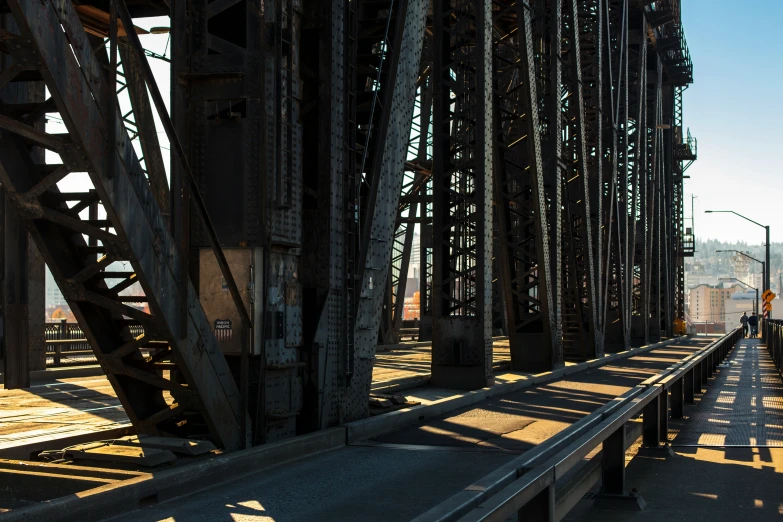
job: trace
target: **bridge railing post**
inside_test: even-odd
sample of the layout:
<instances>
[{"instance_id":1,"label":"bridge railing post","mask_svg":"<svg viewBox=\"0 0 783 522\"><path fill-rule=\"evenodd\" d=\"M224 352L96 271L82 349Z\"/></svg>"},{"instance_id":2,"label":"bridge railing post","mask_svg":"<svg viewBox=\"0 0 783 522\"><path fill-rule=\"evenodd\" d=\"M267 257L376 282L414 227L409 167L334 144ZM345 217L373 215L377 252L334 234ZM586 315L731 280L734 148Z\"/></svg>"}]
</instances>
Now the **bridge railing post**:
<instances>
[{"instance_id":1,"label":"bridge railing post","mask_svg":"<svg viewBox=\"0 0 783 522\"><path fill-rule=\"evenodd\" d=\"M541 491L520 510L517 515L518 522L553 522L555 519L555 488L553 483Z\"/></svg>"},{"instance_id":2,"label":"bridge railing post","mask_svg":"<svg viewBox=\"0 0 783 522\"><path fill-rule=\"evenodd\" d=\"M709 362L707 358L705 358L701 361L700 365L702 373L702 388L706 388L707 383L709 378L711 374L709 366Z\"/></svg>"},{"instance_id":3,"label":"bridge railing post","mask_svg":"<svg viewBox=\"0 0 783 522\"><path fill-rule=\"evenodd\" d=\"M668 390L662 389L658 398L659 414L659 442L664 444L668 442L668 430L669 408L669 395Z\"/></svg>"},{"instance_id":4,"label":"bridge railing post","mask_svg":"<svg viewBox=\"0 0 783 522\"><path fill-rule=\"evenodd\" d=\"M659 447L661 426L660 417L660 410L661 394L659 394L645 406L643 410L643 444L648 447Z\"/></svg>"},{"instance_id":5,"label":"bridge railing post","mask_svg":"<svg viewBox=\"0 0 783 522\"><path fill-rule=\"evenodd\" d=\"M602 494L621 495L625 495L625 451L626 425L624 424L602 443L602 489Z\"/></svg>"},{"instance_id":6,"label":"bridge railing post","mask_svg":"<svg viewBox=\"0 0 783 522\"><path fill-rule=\"evenodd\" d=\"M671 417L674 419L683 419L683 411L684 399L683 395L684 387L684 375L683 378L676 380L672 385L670 389L671 395ZM686 371L686 375L690 373Z\"/></svg>"},{"instance_id":7,"label":"bridge railing post","mask_svg":"<svg viewBox=\"0 0 783 522\"><path fill-rule=\"evenodd\" d=\"M695 388L694 378L696 369L692 368L687 371L683 377L683 384L684 400L685 404L694 404L695 400L694 394Z\"/></svg>"}]
</instances>

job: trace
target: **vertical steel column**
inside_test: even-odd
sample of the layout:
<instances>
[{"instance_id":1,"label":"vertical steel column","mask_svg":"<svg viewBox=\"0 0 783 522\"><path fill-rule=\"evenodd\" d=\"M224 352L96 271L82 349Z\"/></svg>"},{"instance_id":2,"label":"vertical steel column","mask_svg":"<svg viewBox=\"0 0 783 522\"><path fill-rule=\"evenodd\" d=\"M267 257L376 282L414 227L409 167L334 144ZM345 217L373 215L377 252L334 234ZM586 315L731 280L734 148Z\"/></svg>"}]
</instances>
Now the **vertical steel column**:
<instances>
[{"instance_id":1,"label":"vertical steel column","mask_svg":"<svg viewBox=\"0 0 783 522\"><path fill-rule=\"evenodd\" d=\"M533 55L537 73L537 80L541 149L541 162L544 193L544 207L549 245L548 265L549 273L548 285L552 293L553 305L549 315L553 323L551 328L555 347L552 362L555 367L563 363L566 338L563 321L563 284L562 189L566 166L562 139L564 130L561 92L562 84L562 2L558 0L548 0L534 3L534 15L532 29L533 46L541 51Z\"/></svg>"},{"instance_id":2,"label":"vertical steel column","mask_svg":"<svg viewBox=\"0 0 783 522\"><path fill-rule=\"evenodd\" d=\"M608 146L607 161L611 174L603 192L606 239L604 250L605 281L604 286L604 309L606 342L614 352L630 347L630 324L625 292L627 277L626 270L627 236L625 232L625 214L620 203L625 200L623 180L625 169L625 155L628 90L627 58L628 26L628 0L607 0L604 6L607 22L605 32L607 47L606 82L609 87L605 91L605 104L609 109L612 132L612 139ZM606 318L608 310L612 310L612 318Z\"/></svg>"},{"instance_id":3,"label":"vertical steel column","mask_svg":"<svg viewBox=\"0 0 783 522\"><path fill-rule=\"evenodd\" d=\"M353 300L350 283L354 273L347 271L355 254L358 240L350 225L355 218L354 202L348 200L356 192L348 174L351 157L347 144L356 142L355 107L355 33L349 29L354 16L350 10L356 4L333 0L307 0L301 7L313 17L304 22L301 31L301 68L315 74L304 79L301 104L311 109L302 112L302 148L309 152L303 156L303 223L306 235L311 230L313 240L303 243L301 270L304 289L303 310L303 328L308 360L302 413L298 427L301 431L311 431L342 423L345 415L344 397L364 394L363 385L357 386L358 380L347 381L344 368L355 325L352 320Z\"/></svg>"},{"instance_id":4,"label":"vertical steel column","mask_svg":"<svg viewBox=\"0 0 783 522\"><path fill-rule=\"evenodd\" d=\"M579 39L579 51L584 99L584 119L586 150L585 166L589 196L592 237L594 271L592 275L595 296L596 328L599 343L596 348L596 353L604 353L605 328L603 308L604 290L604 276L603 247L605 235L605 229L603 220L604 164L605 154L603 136L606 117L603 101L604 69L604 0L579 0L578 5L578 18L580 22L580 29L577 35Z\"/></svg>"},{"instance_id":5,"label":"vertical steel column","mask_svg":"<svg viewBox=\"0 0 783 522\"><path fill-rule=\"evenodd\" d=\"M663 159L661 154L662 146L662 132L660 128L662 111L662 66L660 58L657 54L655 58L656 70L654 88L653 118L650 127L654 137L651 144L652 152L648 159L651 173L647 198L650 218L648 222L648 262L649 270L647 277L649 292L650 312L649 325L651 342L655 342L660 339L662 306L661 277L662 264L661 259L661 229L664 224L662 218L662 207Z\"/></svg>"},{"instance_id":6,"label":"vertical steel column","mask_svg":"<svg viewBox=\"0 0 783 522\"><path fill-rule=\"evenodd\" d=\"M581 33L577 0L571 0L563 14L566 40L571 43L567 53L568 64L563 75L563 88L570 92L565 101L563 124L565 131L566 174L563 180L563 211L566 234L563 262L567 268L562 272L567 279L563 284L565 298L573 296L564 313L564 328L566 325L565 314L569 312L573 314L579 334L579 346L571 345L572 357L579 359L591 359L602 354L603 334L598 323L595 284L594 240L591 207L591 194L588 177L588 156L585 105L585 91L590 91L583 81L582 73L580 39Z\"/></svg>"},{"instance_id":7,"label":"vertical steel column","mask_svg":"<svg viewBox=\"0 0 783 522\"><path fill-rule=\"evenodd\" d=\"M552 277L560 278L560 271L551 269L560 255L559 245L551 243L547 215L547 193L545 189L539 114L539 101L531 10L525 2L494 2L498 9L494 14L496 35L493 45L494 76L496 97L494 110L496 134L494 162L495 198L498 215L498 235L500 246L498 265L502 275L512 362L513 369L529 371L544 371L562 364L562 339L559 320L559 293ZM550 225L559 227L560 221L556 220ZM559 190L558 183L552 188Z\"/></svg>"},{"instance_id":8,"label":"vertical steel column","mask_svg":"<svg viewBox=\"0 0 783 522\"><path fill-rule=\"evenodd\" d=\"M8 195L3 191L2 215L3 219L2 248L0 252L2 256L3 280L2 290L3 302L2 314L4 377L3 386L7 389L30 388L30 333L28 299L28 279L27 275L28 259L28 236L24 225L18 220L15 209L8 200Z\"/></svg>"},{"instance_id":9,"label":"vertical steel column","mask_svg":"<svg viewBox=\"0 0 783 522\"><path fill-rule=\"evenodd\" d=\"M642 298L642 282L645 236L643 209L645 205L643 200L646 171L647 145L647 129L646 125L647 107L647 47L646 26L643 14L635 11L630 21L633 40L629 42L630 67L633 74L629 90L631 95L629 125L632 131L629 141L629 177L626 185L629 195L626 203L629 213L629 270L631 279L626 293L631 313L632 336L634 344L649 344Z\"/></svg>"},{"instance_id":10,"label":"vertical steel column","mask_svg":"<svg viewBox=\"0 0 783 522\"><path fill-rule=\"evenodd\" d=\"M663 288L660 323L663 336L671 337L674 310L674 293L675 279L674 269L675 259L673 230L675 223L673 211L673 169L674 165L673 146L673 133L671 128L673 124L673 86L669 84L663 86L661 94L661 102L662 144L661 157L663 170L662 174L661 195L662 200L661 213L662 224L661 231L661 249Z\"/></svg>"},{"instance_id":11,"label":"vertical steel column","mask_svg":"<svg viewBox=\"0 0 783 522\"><path fill-rule=\"evenodd\" d=\"M28 388L30 384L30 372L45 369L46 360L45 343L43 331L45 318L45 265L36 245L31 241L25 224L19 219L6 191L0 188L0 222L2 226L0 233L0 284L2 332L0 336L0 356L3 360L4 385L6 389ZM0 86L0 98L3 104L39 104L44 101L44 83L40 81L7 83L12 77L8 76ZM3 53L0 57L0 70L9 71L23 68L10 55ZM30 110L25 121L39 131L44 131L45 121L42 113L36 115ZM12 15L1 15L3 29L13 33L19 31ZM40 164L44 163L44 150L40 147L33 147L31 154Z\"/></svg>"},{"instance_id":12,"label":"vertical steel column","mask_svg":"<svg viewBox=\"0 0 783 522\"><path fill-rule=\"evenodd\" d=\"M472 389L483 387L492 382L492 298L491 287L492 213L491 140L492 134L491 91L491 0L437 0L434 11L433 134L433 315L432 384L441 387Z\"/></svg>"}]
</instances>

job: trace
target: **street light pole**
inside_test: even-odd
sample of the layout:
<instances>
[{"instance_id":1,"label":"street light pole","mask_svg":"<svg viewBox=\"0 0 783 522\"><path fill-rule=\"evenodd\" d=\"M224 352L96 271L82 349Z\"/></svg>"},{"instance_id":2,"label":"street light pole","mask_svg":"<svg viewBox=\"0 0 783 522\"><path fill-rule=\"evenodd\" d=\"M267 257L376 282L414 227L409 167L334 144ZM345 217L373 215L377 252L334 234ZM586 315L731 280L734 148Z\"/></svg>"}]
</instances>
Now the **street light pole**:
<instances>
[{"instance_id":1,"label":"street light pole","mask_svg":"<svg viewBox=\"0 0 783 522\"><path fill-rule=\"evenodd\" d=\"M763 282L764 287L764 291L769 290L770 286L771 269L770 262L770 227L767 225L763 225L734 211L728 210L706 210L705 213L731 213L765 229L766 233L766 249L765 256L767 271L765 278Z\"/></svg>"},{"instance_id":2,"label":"street light pole","mask_svg":"<svg viewBox=\"0 0 783 522\"><path fill-rule=\"evenodd\" d=\"M770 227L765 225L766 233L766 241L765 264L765 286L766 286L765 290L771 290L770 277L771 279L770 270Z\"/></svg>"},{"instance_id":3,"label":"street light pole","mask_svg":"<svg viewBox=\"0 0 783 522\"><path fill-rule=\"evenodd\" d=\"M765 262L757 259L745 253L738 250L732 249L727 250L716 250L716 253L734 252L752 260L762 265L762 284L769 286L769 283L767 269L766 267L768 266ZM756 315L760 318L759 298L758 289L756 289ZM768 231L769 227L766 227Z\"/></svg>"},{"instance_id":4,"label":"street light pole","mask_svg":"<svg viewBox=\"0 0 783 522\"><path fill-rule=\"evenodd\" d=\"M734 281L738 282L743 285L756 291L756 315L757 321L761 319L758 314L759 296L759 292L758 288L752 286L736 278L732 277L725 278L720 278L719 281ZM749 257L751 256L746 256Z\"/></svg>"}]
</instances>

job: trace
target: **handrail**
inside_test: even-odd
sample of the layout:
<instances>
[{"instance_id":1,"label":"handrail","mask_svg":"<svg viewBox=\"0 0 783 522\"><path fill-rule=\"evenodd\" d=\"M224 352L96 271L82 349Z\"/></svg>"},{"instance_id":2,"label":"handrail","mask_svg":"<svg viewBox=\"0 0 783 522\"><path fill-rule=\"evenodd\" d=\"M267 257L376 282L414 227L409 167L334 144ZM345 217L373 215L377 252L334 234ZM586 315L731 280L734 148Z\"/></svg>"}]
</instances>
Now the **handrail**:
<instances>
[{"instance_id":1,"label":"handrail","mask_svg":"<svg viewBox=\"0 0 783 522\"><path fill-rule=\"evenodd\" d=\"M547 520L547 510L554 510L554 484L600 444L619 433L624 434L625 422L642 413L644 425L643 436L646 444L657 445L665 434L668 421L668 402L664 402L667 392L672 391L672 416L681 416L683 402L692 402L694 393L701 393L701 387L740 337L742 331L738 328L728 334L636 386L621 396L576 423L553 438L498 469L449 499L416 518L413 522L482 521L504 521L531 502L542 502L531 511L529 519L534 521L539 512L543 520ZM663 419L658 415L665 407L667 414ZM624 467L625 446L622 444L623 457L620 461ZM783 340L783 322L779 328ZM684 384L684 380L690 384L690 391Z\"/></svg>"},{"instance_id":2,"label":"handrail","mask_svg":"<svg viewBox=\"0 0 783 522\"><path fill-rule=\"evenodd\" d=\"M767 319L762 321L760 330L764 333L764 337L766 340L767 348L780 375L783 376L783 321L776 319Z\"/></svg>"}]
</instances>

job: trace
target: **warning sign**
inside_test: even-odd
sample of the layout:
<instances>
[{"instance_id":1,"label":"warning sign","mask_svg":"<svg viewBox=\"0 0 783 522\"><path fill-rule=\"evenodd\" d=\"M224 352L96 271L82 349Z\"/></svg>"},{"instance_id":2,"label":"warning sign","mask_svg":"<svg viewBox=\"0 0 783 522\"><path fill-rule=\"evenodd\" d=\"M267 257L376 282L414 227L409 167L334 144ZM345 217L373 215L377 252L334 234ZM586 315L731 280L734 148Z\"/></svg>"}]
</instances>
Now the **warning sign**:
<instances>
[{"instance_id":1,"label":"warning sign","mask_svg":"<svg viewBox=\"0 0 783 522\"><path fill-rule=\"evenodd\" d=\"M219 319L214 321L214 332L216 339L220 342L231 341L233 337L233 330L232 321L228 319Z\"/></svg>"},{"instance_id":2,"label":"warning sign","mask_svg":"<svg viewBox=\"0 0 783 522\"><path fill-rule=\"evenodd\" d=\"M772 291L768 289L762 295L762 297L763 301L768 302L772 301L776 296L776 294L772 292Z\"/></svg>"}]
</instances>

